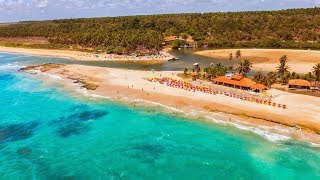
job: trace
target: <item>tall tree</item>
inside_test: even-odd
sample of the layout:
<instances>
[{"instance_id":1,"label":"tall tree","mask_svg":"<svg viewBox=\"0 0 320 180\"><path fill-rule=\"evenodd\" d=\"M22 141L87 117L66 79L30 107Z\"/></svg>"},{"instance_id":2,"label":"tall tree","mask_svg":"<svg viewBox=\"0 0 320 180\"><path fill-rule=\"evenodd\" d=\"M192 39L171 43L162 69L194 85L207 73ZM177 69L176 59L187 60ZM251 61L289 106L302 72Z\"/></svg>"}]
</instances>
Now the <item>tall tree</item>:
<instances>
[{"instance_id":1,"label":"tall tree","mask_svg":"<svg viewBox=\"0 0 320 180\"><path fill-rule=\"evenodd\" d=\"M279 64L277 68L277 72L280 78L284 76L285 74L289 72L290 67L287 65L288 59L286 55L283 55L279 60Z\"/></svg>"},{"instance_id":2,"label":"tall tree","mask_svg":"<svg viewBox=\"0 0 320 180\"><path fill-rule=\"evenodd\" d=\"M262 72L263 71L258 71L254 76L254 78L253 78L255 82L262 83L264 80L264 76Z\"/></svg>"},{"instance_id":3,"label":"tall tree","mask_svg":"<svg viewBox=\"0 0 320 180\"><path fill-rule=\"evenodd\" d=\"M250 73L250 71L252 67L252 63L247 59L243 59L245 60L240 60L238 67L237 66L236 71L240 74L246 75L249 71Z\"/></svg>"},{"instance_id":4,"label":"tall tree","mask_svg":"<svg viewBox=\"0 0 320 180\"><path fill-rule=\"evenodd\" d=\"M277 80L277 73L273 71L272 71L268 73L266 77L266 81L265 85L268 85L266 86L271 87Z\"/></svg>"}]
</instances>

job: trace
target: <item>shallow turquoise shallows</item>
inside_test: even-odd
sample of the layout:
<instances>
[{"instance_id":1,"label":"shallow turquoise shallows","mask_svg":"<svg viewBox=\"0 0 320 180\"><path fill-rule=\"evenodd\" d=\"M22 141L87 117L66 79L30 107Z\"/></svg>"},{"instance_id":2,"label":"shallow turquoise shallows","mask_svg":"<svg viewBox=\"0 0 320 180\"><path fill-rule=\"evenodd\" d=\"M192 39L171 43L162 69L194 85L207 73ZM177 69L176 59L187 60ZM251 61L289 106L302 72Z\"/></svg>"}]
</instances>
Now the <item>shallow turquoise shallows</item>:
<instances>
[{"instance_id":1,"label":"shallow turquoise shallows","mask_svg":"<svg viewBox=\"0 0 320 180\"><path fill-rule=\"evenodd\" d=\"M135 109L108 101L95 101L91 99L78 98L73 93L59 90L53 85L45 85L40 81L17 71L19 67L25 64L39 63L40 61L53 62L61 60L49 58L39 58L1 53L0 61L0 179L145 179L289 179L320 179L320 148L310 147L306 143L290 141L271 142L253 133L222 125L175 117L160 112L156 113L150 113L143 109Z\"/></svg>"}]
</instances>

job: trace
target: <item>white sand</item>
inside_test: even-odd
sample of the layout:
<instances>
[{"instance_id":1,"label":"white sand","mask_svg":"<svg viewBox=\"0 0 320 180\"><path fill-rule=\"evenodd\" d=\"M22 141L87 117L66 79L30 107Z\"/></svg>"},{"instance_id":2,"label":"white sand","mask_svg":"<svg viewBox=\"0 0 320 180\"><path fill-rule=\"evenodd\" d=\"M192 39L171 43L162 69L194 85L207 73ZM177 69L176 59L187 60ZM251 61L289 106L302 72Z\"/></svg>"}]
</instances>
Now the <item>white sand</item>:
<instances>
[{"instance_id":1,"label":"white sand","mask_svg":"<svg viewBox=\"0 0 320 180\"><path fill-rule=\"evenodd\" d=\"M24 54L36 56L43 56L56 57L67 58L75 60L84 61L167 61L173 57L165 51L161 52L161 56L149 56L151 57L141 56L137 57L124 55L104 54L99 54L98 58L95 54L90 53L86 53L78 51L66 50L60 50L40 49L18 48L16 48L0 46L0 51L4 52L13 53Z\"/></svg>"}]
</instances>

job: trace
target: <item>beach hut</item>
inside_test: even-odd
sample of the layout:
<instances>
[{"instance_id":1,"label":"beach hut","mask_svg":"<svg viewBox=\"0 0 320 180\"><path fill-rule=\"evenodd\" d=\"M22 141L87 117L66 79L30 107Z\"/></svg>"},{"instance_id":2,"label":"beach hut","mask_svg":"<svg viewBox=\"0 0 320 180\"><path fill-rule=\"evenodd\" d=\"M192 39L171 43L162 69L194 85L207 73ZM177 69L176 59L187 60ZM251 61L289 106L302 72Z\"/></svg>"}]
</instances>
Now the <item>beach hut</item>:
<instances>
[{"instance_id":1,"label":"beach hut","mask_svg":"<svg viewBox=\"0 0 320 180\"><path fill-rule=\"evenodd\" d=\"M294 89L310 89L311 85L311 83L309 81L301 79L293 79L291 80L290 80L288 84L289 84L289 88Z\"/></svg>"},{"instance_id":2,"label":"beach hut","mask_svg":"<svg viewBox=\"0 0 320 180\"><path fill-rule=\"evenodd\" d=\"M252 86L251 89L255 92L261 93L266 90L268 89L265 85L261 84L256 84Z\"/></svg>"},{"instance_id":3,"label":"beach hut","mask_svg":"<svg viewBox=\"0 0 320 180\"><path fill-rule=\"evenodd\" d=\"M230 87L242 89L246 90L250 90L252 86L256 84L255 82L254 82L250 79L246 78L241 75L233 75L229 78L225 76L221 76L217 78L213 79L213 81L214 83Z\"/></svg>"}]
</instances>

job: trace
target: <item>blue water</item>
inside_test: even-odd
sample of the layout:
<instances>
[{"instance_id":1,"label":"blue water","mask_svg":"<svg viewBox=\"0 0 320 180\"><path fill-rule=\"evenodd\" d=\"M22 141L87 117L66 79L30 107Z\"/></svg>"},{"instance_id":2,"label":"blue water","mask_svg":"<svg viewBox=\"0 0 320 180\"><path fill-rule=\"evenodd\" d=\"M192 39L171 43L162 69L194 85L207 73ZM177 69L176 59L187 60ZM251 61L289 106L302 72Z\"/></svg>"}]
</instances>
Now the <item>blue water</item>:
<instances>
[{"instance_id":1,"label":"blue water","mask_svg":"<svg viewBox=\"0 0 320 180\"><path fill-rule=\"evenodd\" d=\"M17 70L21 65L63 61L62 59L44 58L7 54L1 53L0 58L0 174L0 179L147 179L320 179L320 149L302 142L286 141L271 142L253 133L222 125L175 117L161 112L151 113L144 109L139 109L119 104L106 100L96 100L80 98L72 92L64 91L52 85L48 85Z\"/></svg>"}]
</instances>

